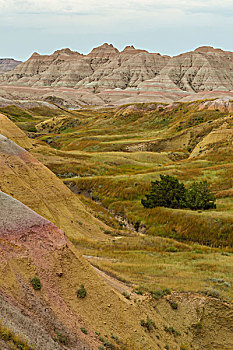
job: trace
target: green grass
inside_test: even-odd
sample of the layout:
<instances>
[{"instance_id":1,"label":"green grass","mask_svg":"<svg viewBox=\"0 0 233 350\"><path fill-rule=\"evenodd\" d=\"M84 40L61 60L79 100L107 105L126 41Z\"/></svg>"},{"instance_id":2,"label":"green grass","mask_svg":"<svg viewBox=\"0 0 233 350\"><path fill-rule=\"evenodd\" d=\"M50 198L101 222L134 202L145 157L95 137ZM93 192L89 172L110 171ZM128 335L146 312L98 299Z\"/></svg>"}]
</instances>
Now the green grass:
<instances>
[{"instance_id":1,"label":"green grass","mask_svg":"<svg viewBox=\"0 0 233 350\"><path fill-rule=\"evenodd\" d=\"M123 237L120 239L113 240L112 244L107 243L96 244L83 240L73 241L85 255L104 258L100 259L90 258L90 261L97 267L122 281L126 281L129 284L135 287L141 286L147 291L154 291L168 289L183 292L207 292L215 289L221 298L231 301L233 296L232 291L233 278L231 273L233 261L233 254L223 255L220 250L213 249L198 245L192 244L183 244L173 240L164 238L144 236L136 236L134 237ZM167 252L167 248L172 246L176 247L177 253Z\"/></svg>"}]
</instances>

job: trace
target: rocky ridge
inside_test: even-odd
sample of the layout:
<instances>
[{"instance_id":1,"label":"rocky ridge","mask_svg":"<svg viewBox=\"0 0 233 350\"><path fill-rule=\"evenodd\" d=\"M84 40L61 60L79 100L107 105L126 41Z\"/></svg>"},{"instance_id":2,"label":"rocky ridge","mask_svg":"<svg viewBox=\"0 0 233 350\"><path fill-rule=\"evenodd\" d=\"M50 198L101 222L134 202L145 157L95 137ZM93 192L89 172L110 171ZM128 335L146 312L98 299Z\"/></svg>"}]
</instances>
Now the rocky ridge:
<instances>
[{"instance_id":1,"label":"rocky ridge","mask_svg":"<svg viewBox=\"0 0 233 350\"><path fill-rule=\"evenodd\" d=\"M12 70L17 67L20 63L21 63L23 62L19 61L9 58L2 58L4 59L0 59L0 74L2 74L8 71Z\"/></svg>"},{"instance_id":2,"label":"rocky ridge","mask_svg":"<svg viewBox=\"0 0 233 350\"><path fill-rule=\"evenodd\" d=\"M1 84L37 87L68 87L78 89L87 89L91 92L105 92L108 90L121 92L136 93L148 95L162 93L170 94L178 98L204 91L233 91L233 53L206 46L174 57L164 56L157 53L150 53L145 50L140 50L136 49L132 46L127 46L124 50L120 52L114 46L105 43L99 47L95 48L86 56L68 49L57 50L51 55L40 55L36 52L25 62L19 65L14 69L1 76L0 80Z\"/></svg>"}]
</instances>

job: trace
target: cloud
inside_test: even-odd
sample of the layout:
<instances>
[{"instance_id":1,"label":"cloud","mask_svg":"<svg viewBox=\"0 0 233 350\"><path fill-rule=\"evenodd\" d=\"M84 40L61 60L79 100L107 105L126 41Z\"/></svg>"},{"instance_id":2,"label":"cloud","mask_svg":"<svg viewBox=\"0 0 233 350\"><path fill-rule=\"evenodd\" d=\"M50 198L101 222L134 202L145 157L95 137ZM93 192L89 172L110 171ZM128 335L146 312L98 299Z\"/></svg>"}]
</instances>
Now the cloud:
<instances>
[{"instance_id":1,"label":"cloud","mask_svg":"<svg viewBox=\"0 0 233 350\"><path fill-rule=\"evenodd\" d=\"M33 14L41 15L50 13L51 14L75 15L79 16L81 14L97 15L103 15L108 14L112 15L116 14L116 10L120 14L124 12L138 13L152 11L168 11L172 10L187 13L212 13L224 15L229 15L228 8L233 9L232 0L183 0L157 0L99 0L39 0L0 0L0 11L10 14Z\"/></svg>"},{"instance_id":2,"label":"cloud","mask_svg":"<svg viewBox=\"0 0 233 350\"><path fill-rule=\"evenodd\" d=\"M1 36L1 55L8 56L18 56L20 51L22 58L34 51L49 52L54 49L69 46L75 49L86 51L106 41L112 42L119 47L132 43L136 46L166 53L173 53L182 49L184 51L199 45L209 44L229 48L229 39L233 34L233 0L227 0L103 0L0 0L0 11L1 15L0 32L5 34Z\"/></svg>"},{"instance_id":3,"label":"cloud","mask_svg":"<svg viewBox=\"0 0 233 350\"><path fill-rule=\"evenodd\" d=\"M2 14L0 26L31 29L36 28L47 29L57 33L78 31L89 33L94 30L96 32L112 32L116 31L122 33L125 31L131 32L135 32L139 31L141 26L145 30L155 29L156 28L197 26L209 26L213 25L213 17L218 19L218 26L225 24L224 19L231 18L233 11L233 7L232 0L135 0L49 0L0 0L0 13Z\"/></svg>"}]
</instances>

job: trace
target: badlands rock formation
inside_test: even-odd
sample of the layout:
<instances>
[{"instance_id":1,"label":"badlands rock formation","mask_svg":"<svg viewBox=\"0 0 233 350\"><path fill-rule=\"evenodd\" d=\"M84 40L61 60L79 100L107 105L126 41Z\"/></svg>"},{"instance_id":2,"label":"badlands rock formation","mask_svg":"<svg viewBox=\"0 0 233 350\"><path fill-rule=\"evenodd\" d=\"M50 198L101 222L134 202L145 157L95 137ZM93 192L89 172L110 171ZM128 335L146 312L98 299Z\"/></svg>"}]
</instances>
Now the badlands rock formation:
<instances>
[{"instance_id":1,"label":"badlands rock formation","mask_svg":"<svg viewBox=\"0 0 233 350\"><path fill-rule=\"evenodd\" d=\"M8 71L12 70L18 65L23 62L15 60L14 59L6 58L4 59L0 59L0 74L2 74Z\"/></svg>"},{"instance_id":2,"label":"badlands rock formation","mask_svg":"<svg viewBox=\"0 0 233 350\"><path fill-rule=\"evenodd\" d=\"M87 56L67 49L57 50L51 55L40 55L36 52L25 62L0 77L0 85L24 86L38 88L60 88L60 91L53 91L52 95L76 93L80 103L100 105L106 103L120 104L125 103L158 101L171 102L176 100L201 98L198 94L206 92L214 92L217 96L229 93L233 90L233 53L210 47L201 47L192 52L188 52L174 57L163 56L158 53L150 53L145 50L139 50L129 45L121 52L112 45L104 44L92 50Z\"/></svg>"},{"instance_id":3,"label":"badlands rock formation","mask_svg":"<svg viewBox=\"0 0 233 350\"><path fill-rule=\"evenodd\" d=\"M96 83L96 86L103 88L107 87L112 89L117 88L121 88L138 87L142 90L152 90L175 89L183 91L194 92L206 90L233 90L233 53L210 47L201 47L192 52L185 53L174 57L162 56L156 53L150 53L144 50L138 50L131 46L126 47L121 53L111 45L104 44L94 49L86 56L68 49L64 49L56 51L51 55L40 55L36 52L25 62L9 73L2 77L3 82L20 85L41 86L67 86L74 87L87 86L91 83ZM150 80L143 84L142 82Z\"/></svg>"},{"instance_id":4,"label":"badlands rock formation","mask_svg":"<svg viewBox=\"0 0 233 350\"><path fill-rule=\"evenodd\" d=\"M10 73L5 75L2 79L2 83L33 86L55 86L78 87L89 87L93 88L95 84L101 87L118 88L137 87L139 83L147 79L152 78L162 69L168 60L168 57L152 54L142 50L137 50L133 47L126 47L121 53L111 45L105 44L97 48L93 49L91 53L85 56L67 49L56 51L51 55L41 55L34 53L31 58ZM90 87L89 83L93 83Z\"/></svg>"}]
</instances>

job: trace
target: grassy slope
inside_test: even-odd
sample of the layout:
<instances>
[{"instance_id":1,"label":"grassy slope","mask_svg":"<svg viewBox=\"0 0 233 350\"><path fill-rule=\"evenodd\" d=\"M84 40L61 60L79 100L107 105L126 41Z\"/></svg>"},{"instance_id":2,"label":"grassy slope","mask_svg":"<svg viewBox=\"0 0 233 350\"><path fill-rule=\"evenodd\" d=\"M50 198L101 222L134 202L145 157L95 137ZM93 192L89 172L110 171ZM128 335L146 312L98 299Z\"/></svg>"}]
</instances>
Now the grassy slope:
<instances>
[{"instance_id":1,"label":"grassy slope","mask_svg":"<svg viewBox=\"0 0 233 350\"><path fill-rule=\"evenodd\" d=\"M44 135L40 136L34 154L56 174L66 181L70 181L76 192L87 192L100 201L104 207L99 206L84 198L83 202L90 207L95 215L113 226L118 235L122 234L121 227L112 214L104 209L107 208L115 213L124 217L133 225L140 220L142 232L146 231L149 237L127 237L120 239L116 236L116 243L99 245L91 240L81 239L74 240L86 254L116 259L114 260L93 260L94 264L134 284L154 289L166 287L182 290L195 290L212 289L226 297L232 297L229 286L232 282L230 272L233 256L221 255L222 251L231 249L223 246L232 246L232 184L233 166L231 161L229 145L220 144L214 151L202 156L192 159L187 159L197 143L214 128L218 127L226 113L206 110L198 111L198 102L186 104L176 104L172 109L165 109L163 105L156 110L158 104L140 104L133 108L123 107L115 111L108 109L74 111L66 119L53 117L43 118L37 127ZM218 196L216 211L200 212L172 210L161 208L146 210L140 204L140 200L149 189L150 181L159 177L159 174L171 174L188 184L192 181L205 179L209 181L213 190ZM179 252L172 253L165 251L174 245ZM194 243L189 240L214 247L218 249L206 248ZM46 145L45 140L49 140L50 144ZM165 238L170 236L174 241ZM164 238L157 238L158 234ZM131 149L130 153L125 151Z\"/></svg>"}]
</instances>

